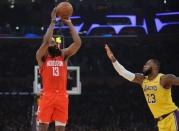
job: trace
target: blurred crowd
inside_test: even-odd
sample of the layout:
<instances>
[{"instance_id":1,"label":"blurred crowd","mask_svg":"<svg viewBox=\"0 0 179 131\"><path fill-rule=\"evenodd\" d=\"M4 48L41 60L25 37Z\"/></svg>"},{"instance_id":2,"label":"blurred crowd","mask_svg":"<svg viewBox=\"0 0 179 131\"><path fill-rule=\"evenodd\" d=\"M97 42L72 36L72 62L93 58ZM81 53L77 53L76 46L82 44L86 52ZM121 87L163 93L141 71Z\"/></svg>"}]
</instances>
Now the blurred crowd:
<instances>
[{"instance_id":1,"label":"blurred crowd","mask_svg":"<svg viewBox=\"0 0 179 131\"><path fill-rule=\"evenodd\" d=\"M149 110L148 110L140 88L133 85L127 84L112 86L107 82L102 85L98 85L92 84L85 87L89 90L85 90L81 96L73 96L70 98L71 104L69 123L69 129L77 131L129 131L150 130L155 130L155 124ZM132 100L137 99L137 102Z\"/></svg>"},{"instance_id":2,"label":"blurred crowd","mask_svg":"<svg viewBox=\"0 0 179 131\"><path fill-rule=\"evenodd\" d=\"M0 130L3 131L32 131L31 128L31 121L32 111L33 97L29 96L13 95L1 95L0 98L0 118Z\"/></svg>"},{"instance_id":3,"label":"blurred crowd","mask_svg":"<svg viewBox=\"0 0 179 131\"><path fill-rule=\"evenodd\" d=\"M120 14L137 15L137 24L142 24L144 18L152 17L148 19L155 18L155 13L159 12L163 12L178 11L179 2L176 0L168 1L164 5L163 1L156 1L132 0L128 1L122 0L118 1L112 0L107 0L104 2L94 0L90 1L82 0L71 0L74 10L74 16L76 15L81 16L81 21L83 21L85 25L81 31L85 31L89 28L91 23L105 24L109 24L106 19L104 15L113 14ZM27 1L16 0L14 4L11 2L0 1L0 17L1 15L0 24L0 35L22 35L32 33L30 34L42 35L46 30L49 24L50 20L50 13L53 7L63 0L48 0L44 1L40 0L35 0L32 2L31 0ZM117 23L124 24L126 21L126 19L120 21ZM153 21L149 22L152 26ZM73 24L79 24L79 22L75 23Z\"/></svg>"}]
</instances>

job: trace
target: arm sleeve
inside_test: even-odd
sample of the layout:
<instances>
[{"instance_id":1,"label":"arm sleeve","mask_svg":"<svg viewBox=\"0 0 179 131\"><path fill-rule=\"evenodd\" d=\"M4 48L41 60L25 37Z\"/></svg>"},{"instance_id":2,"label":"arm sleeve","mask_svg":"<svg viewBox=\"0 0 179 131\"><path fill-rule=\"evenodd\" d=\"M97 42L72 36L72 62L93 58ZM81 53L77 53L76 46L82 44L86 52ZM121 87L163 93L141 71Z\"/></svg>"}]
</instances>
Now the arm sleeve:
<instances>
[{"instance_id":1,"label":"arm sleeve","mask_svg":"<svg viewBox=\"0 0 179 131\"><path fill-rule=\"evenodd\" d=\"M133 81L135 78L135 74L127 70L117 61L116 60L113 64L112 62L113 66L118 73L120 75L126 79L130 81Z\"/></svg>"}]
</instances>

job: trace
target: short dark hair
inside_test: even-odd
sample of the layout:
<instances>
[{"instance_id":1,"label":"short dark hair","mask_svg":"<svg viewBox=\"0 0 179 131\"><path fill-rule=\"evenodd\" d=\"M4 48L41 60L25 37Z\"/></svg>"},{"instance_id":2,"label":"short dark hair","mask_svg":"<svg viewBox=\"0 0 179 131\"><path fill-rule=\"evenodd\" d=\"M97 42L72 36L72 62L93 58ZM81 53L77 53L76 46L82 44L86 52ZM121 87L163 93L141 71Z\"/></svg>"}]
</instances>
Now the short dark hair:
<instances>
[{"instance_id":1,"label":"short dark hair","mask_svg":"<svg viewBox=\"0 0 179 131\"><path fill-rule=\"evenodd\" d=\"M158 59L153 59L155 58L151 59L158 67L159 70L160 68L160 63Z\"/></svg>"}]
</instances>

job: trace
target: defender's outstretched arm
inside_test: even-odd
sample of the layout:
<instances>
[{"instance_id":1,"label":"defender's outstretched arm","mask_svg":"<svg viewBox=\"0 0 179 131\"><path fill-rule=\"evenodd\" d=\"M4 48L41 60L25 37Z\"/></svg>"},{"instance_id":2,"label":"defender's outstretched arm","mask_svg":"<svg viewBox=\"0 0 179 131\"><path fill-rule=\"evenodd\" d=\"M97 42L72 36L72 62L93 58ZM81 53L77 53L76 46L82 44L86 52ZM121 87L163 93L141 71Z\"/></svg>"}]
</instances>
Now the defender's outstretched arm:
<instances>
[{"instance_id":1,"label":"defender's outstretched arm","mask_svg":"<svg viewBox=\"0 0 179 131\"><path fill-rule=\"evenodd\" d=\"M141 74L137 73L135 74L127 70L117 61L108 45L106 43L105 48L106 52L108 57L111 61L113 65L113 66L118 73L120 75L126 79L132 82L133 82L137 83L141 85L144 79L144 76Z\"/></svg>"}]
</instances>

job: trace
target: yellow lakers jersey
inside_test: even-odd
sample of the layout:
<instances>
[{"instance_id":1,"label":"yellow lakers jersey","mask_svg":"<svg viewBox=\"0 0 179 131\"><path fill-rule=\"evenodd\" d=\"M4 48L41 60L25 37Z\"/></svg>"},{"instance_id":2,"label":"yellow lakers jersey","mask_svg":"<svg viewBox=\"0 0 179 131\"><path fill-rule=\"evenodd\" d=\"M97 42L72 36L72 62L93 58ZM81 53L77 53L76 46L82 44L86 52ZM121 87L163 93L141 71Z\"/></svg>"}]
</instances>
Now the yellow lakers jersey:
<instances>
[{"instance_id":1,"label":"yellow lakers jersey","mask_svg":"<svg viewBox=\"0 0 179 131\"><path fill-rule=\"evenodd\" d=\"M173 103L171 93L171 88L167 89L164 88L160 83L160 79L163 74L160 73L155 79L150 81L146 76L142 84L143 91L147 102L150 109L155 119L165 114L167 114L177 109L177 106Z\"/></svg>"}]
</instances>

